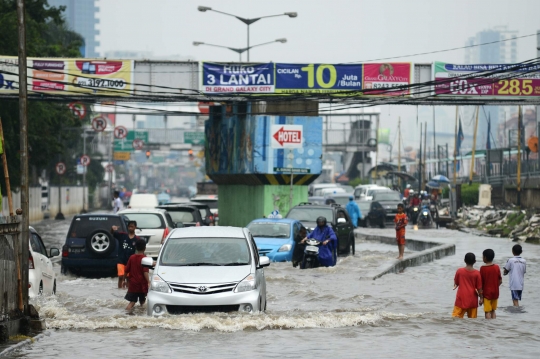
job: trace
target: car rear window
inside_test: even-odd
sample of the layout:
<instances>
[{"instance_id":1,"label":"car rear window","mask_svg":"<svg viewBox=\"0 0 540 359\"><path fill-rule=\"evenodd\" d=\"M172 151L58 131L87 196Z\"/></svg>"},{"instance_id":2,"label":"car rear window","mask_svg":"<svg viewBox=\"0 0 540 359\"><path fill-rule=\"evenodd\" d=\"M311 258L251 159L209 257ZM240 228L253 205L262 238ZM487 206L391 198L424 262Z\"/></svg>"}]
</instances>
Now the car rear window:
<instances>
[{"instance_id":1,"label":"car rear window","mask_svg":"<svg viewBox=\"0 0 540 359\"><path fill-rule=\"evenodd\" d=\"M131 221L137 221L137 228L146 229L160 229L165 228L165 224L161 216L157 214L151 213L124 213L122 214Z\"/></svg>"},{"instance_id":2,"label":"car rear window","mask_svg":"<svg viewBox=\"0 0 540 359\"><path fill-rule=\"evenodd\" d=\"M193 201L195 202L202 203L208 205L210 209L217 209L218 207L218 201L214 199L195 199L194 197Z\"/></svg>"},{"instance_id":3,"label":"car rear window","mask_svg":"<svg viewBox=\"0 0 540 359\"><path fill-rule=\"evenodd\" d=\"M168 212L175 223L180 222L185 223L194 222L195 220L193 214L191 210L185 209L187 210L172 210Z\"/></svg>"},{"instance_id":4,"label":"car rear window","mask_svg":"<svg viewBox=\"0 0 540 359\"><path fill-rule=\"evenodd\" d=\"M349 197L332 197L333 200L338 204L343 205L341 206L346 206L349 202Z\"/></svg>"},{"instance_id":5,"label":"car rear window","mask_svg":"<svg viewBox=\"0 0 540 359\"><path fill-rule=\"evenodd\" d=\"M400 201L401 199L399 194L395 192L375 192L373 198L374 200L381 201Z\"/></svg>"},{"instance_id":6,"label":"car rear window","mask_svg":"<svg viewBox=\"0 0 540 359\"><path fill-rule=\"evenodd\" d=\"M69 233L71 238L85 238L95 231L101 229L109 232L112 226L117 226L123 229L121 217L101 216L97 215L95 216L74 217Z\"/></svg>"},{"instance_id":7,"label":"car rear window","mask_svg":"<svg viewBox=\"0 0 540 359\"><path fill-rule=\"evenodd\" d=\"M286 223L259 222L252 222L247 227L251 233L255 237L282 238L290 238L290 224Z\"/></svg>"},{"instance_id":8,"label":"car rear window","mask_svg":"<svg viewBox=\"0 0 540 359\"><path fill-rule=\"evenodd\" d=\"M303 207L298 207L294 208L288 213L287 218L291 218L303 222L316 222L316 220L320 215L326 218L328 222L333 222L333 210L329 208L311 208L307 206Z\"/></svg>"}]
</instances>

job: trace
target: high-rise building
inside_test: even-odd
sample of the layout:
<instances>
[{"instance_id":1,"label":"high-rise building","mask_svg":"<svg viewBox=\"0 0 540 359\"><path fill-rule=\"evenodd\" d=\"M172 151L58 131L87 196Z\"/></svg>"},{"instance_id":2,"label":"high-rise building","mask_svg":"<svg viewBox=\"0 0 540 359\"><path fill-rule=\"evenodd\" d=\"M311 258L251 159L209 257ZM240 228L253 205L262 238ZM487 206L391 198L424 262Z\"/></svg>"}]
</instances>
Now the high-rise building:
<instances>
[{"instance_id":1,"label":"high-rise building","mask_svg":"<svg viewBox=\"0 0 540 359\"><path fill-rule=\"evenodd\" d=\"M55 7L62 6L66 7L64 14L67 23L71 29L81 35L84 39L85 43L81 51L84 57L92 58L100 56L96 49L101 44L96 40L99 33L97 26L99 20L96 16L100 9L96 6L96 0L48 0L49 5Z\"/></svg>"},{"instance_id":2,"label":"high-rise building","mask_svg":"<svg viewBox=\"0 0 540 359\"><path fill-rule=\"evenodd\" d=\"M466 41L466 46L472 46L465 49L465 63L472 64L508 64L517 62L517 41L518 31L509 30L506 26L497 26L491 29L481 31ZM497 138L496 130L499 123L503 123L507 117L511 116L511 112L516 110L506 106L486 106L480 111L477 140L477 148L481 150L487 141L487 136L488 118L491 118L491 133L493 138ZM464 118L472 118L475 107L470 106L464 110ZM486 45L474 46L486 43L491 43ZM492 144L493 147L497 144Z\"/></svg>"}]
</instances>

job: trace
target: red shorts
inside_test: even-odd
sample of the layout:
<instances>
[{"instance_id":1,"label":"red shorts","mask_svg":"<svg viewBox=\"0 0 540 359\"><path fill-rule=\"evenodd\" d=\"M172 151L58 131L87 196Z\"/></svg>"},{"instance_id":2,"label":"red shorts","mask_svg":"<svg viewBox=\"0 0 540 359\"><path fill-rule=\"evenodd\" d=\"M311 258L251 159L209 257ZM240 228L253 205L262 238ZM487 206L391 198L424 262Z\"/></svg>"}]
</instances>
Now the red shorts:
<instances>
[{"instance_id":1,"label":"red shorts","mask_svg":"<svg viewBox=\"0 0 540 359\"><path fill-rule=\"evenodd\" d=\"M403 231L404 232L398 231L400 232L396 232L396 240L398 245L405 245L406 243L405 236L405 232Z\"/></svg>"}]
</instances>

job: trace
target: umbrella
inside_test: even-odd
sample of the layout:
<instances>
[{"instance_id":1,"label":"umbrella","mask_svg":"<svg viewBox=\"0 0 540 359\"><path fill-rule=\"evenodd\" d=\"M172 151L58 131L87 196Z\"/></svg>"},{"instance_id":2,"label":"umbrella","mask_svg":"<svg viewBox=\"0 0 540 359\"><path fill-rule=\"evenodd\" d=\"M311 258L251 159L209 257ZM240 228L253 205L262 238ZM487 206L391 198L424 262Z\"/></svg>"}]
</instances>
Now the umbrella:
<instances>
[{"instance_id":1,"label":"umbrella","mask_svg":"<svg viewBox=\"0 0 540 359\"><path fill-rule=\"evenodd\" d=\"M440 188L440 183L432 180L427 183L427 186L431 188Z\"/></svg>"},{"instance_id":2,"label":"umbrella","mask_svg":"<svg viewBox=\"0 0 540 359\"><path fill-rule=\"evenodd\" d=\"M430 180L433 181L441 183L450 183L450 181L446 176L440 175L436 175Z\"/></svg>"}]
</instances>

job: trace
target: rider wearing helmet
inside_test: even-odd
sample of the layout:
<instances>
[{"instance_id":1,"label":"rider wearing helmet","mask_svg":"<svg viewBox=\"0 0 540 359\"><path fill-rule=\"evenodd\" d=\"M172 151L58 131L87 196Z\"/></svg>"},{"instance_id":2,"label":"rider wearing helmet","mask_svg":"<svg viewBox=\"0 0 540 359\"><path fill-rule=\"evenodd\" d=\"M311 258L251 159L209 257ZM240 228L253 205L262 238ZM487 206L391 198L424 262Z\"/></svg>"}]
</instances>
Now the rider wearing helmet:
<instances>
[{"instance_id":1,"label":"rider wearing helmet","mask_svg":"<svg viewBox=\"0 0 540 359\"><path fill-rule=\"evenodd\" d=\"M304 243L309 239L314 239L322 243L319 249L319 262L321 266L334 266L336 263L336 259L334 254L337 250L337 238L331 226L327 225L327 221L325 217L321 216L316 219L317 227L301 242Z\"/></svg>"}]
</instances>

